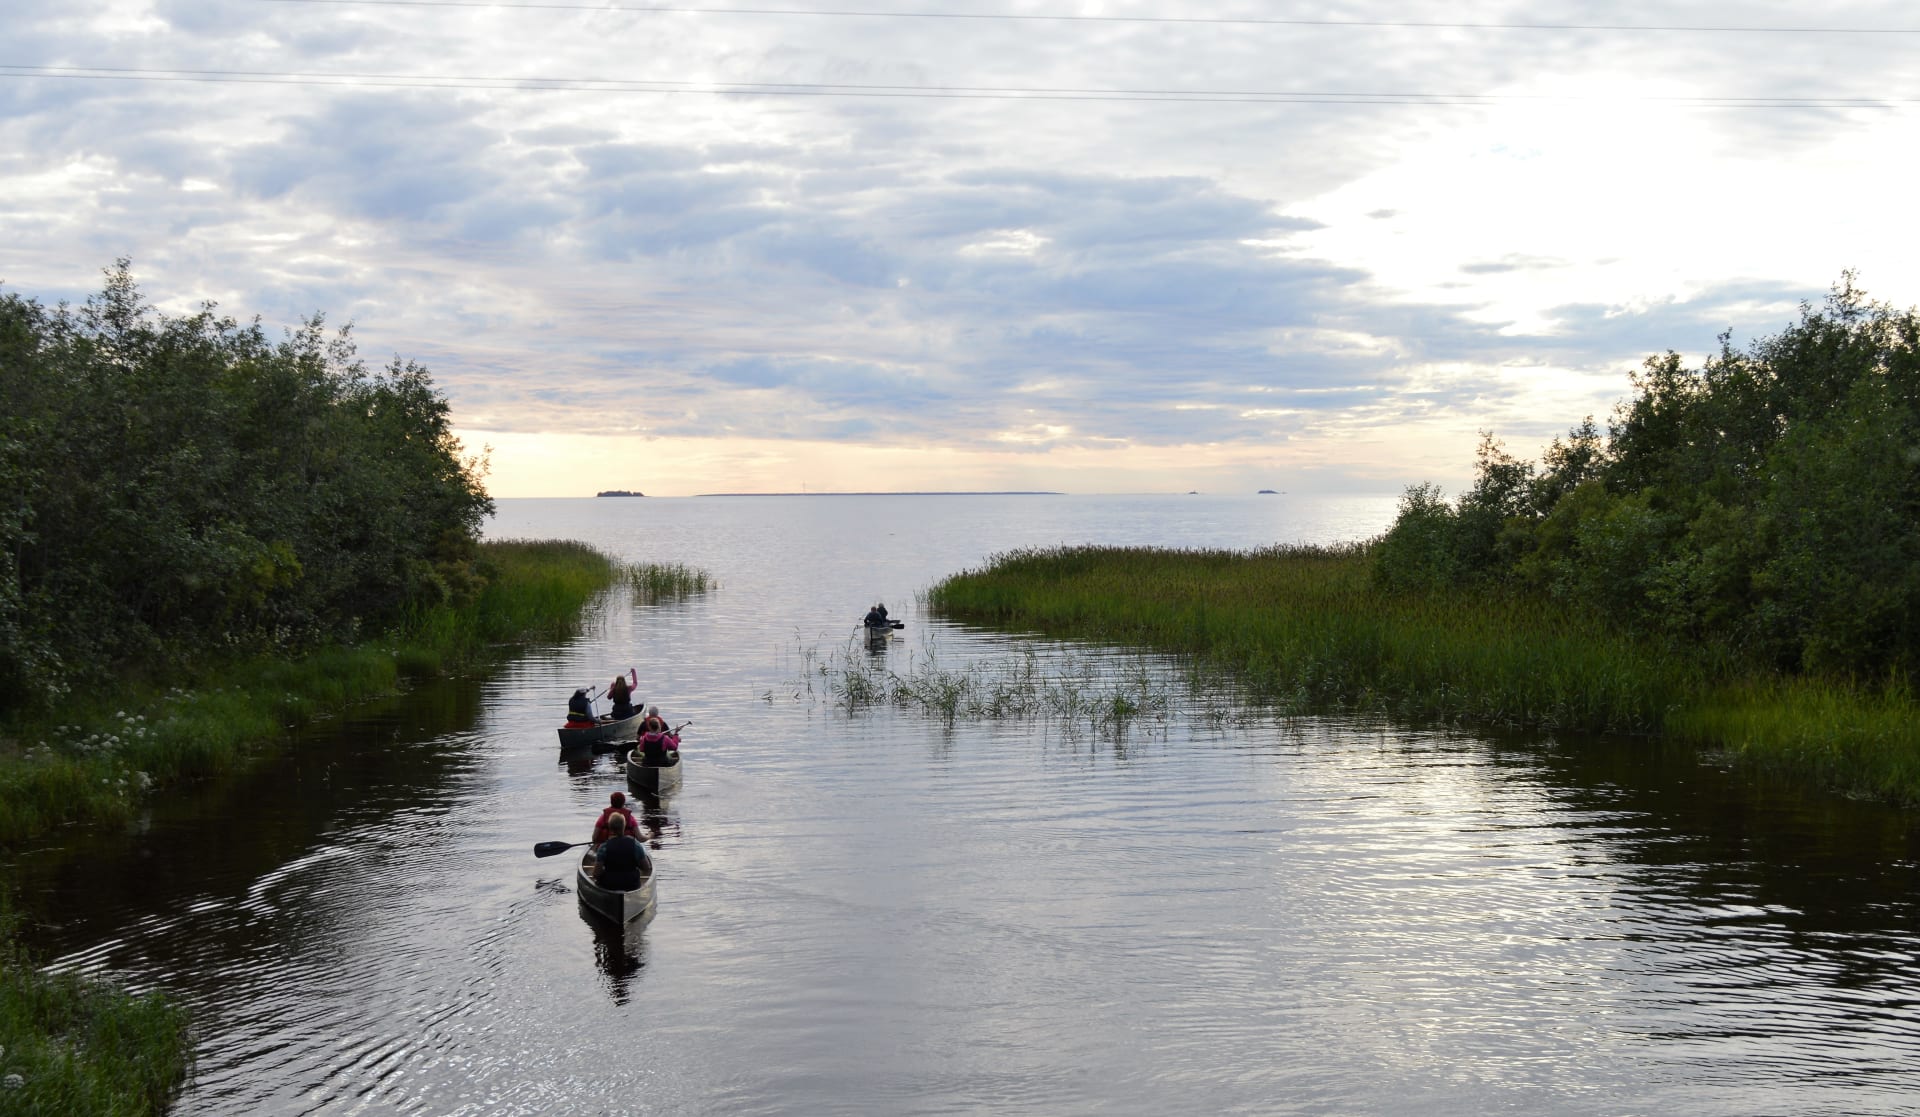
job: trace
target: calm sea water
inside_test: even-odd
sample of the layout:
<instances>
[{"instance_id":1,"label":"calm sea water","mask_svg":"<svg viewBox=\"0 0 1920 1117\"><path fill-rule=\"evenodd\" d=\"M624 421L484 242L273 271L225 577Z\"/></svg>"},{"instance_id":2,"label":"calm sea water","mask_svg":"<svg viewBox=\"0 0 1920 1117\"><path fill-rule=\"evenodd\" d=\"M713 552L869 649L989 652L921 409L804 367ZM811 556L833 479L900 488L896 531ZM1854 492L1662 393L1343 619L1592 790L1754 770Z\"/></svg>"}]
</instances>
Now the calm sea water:
<instances>
[{"instance_id":1,"label":"calm sea water","mask_svg":"<svg viewBox=\"0 0 1920 1117\"><path fill-rule=\"evenodd\" d=\"M130 848L76 837L20 858L11 870L55 964L169 990L195 1009L200 1066L176 1112L191 1114L932 1114L1895 1114L1920 1108L1915 843L1908 815L1768 782L1639 742L1508 739L1386 724L1264 715L1184 692L1119 733L1056 720L935 720L907 708L843 710L829 693L834 664L860 661L900 673L1017 661L1109 679L1174 664L943 624L921 615L914 595L939 577L1013 548L1087 542L1238 548L1371 536L1391 518L1393 498L940 496L501 501L495 537L584 538L626 559L691 563L719 580L714 593L662 606L610 599L582 637L315 727L266 770L170 797L142 819L127 880L82 879ZM640 806L660 871L658 914L642 928L612 929L579 909L567 857L535 859L534 842L580 839L621 777L609 760L567 763L554 738L568 692L634 666L646 699L687 727L685 786ZM854 622L878 598L908 625L876 661L852 641Z\"/></svg>"}]
</instances>

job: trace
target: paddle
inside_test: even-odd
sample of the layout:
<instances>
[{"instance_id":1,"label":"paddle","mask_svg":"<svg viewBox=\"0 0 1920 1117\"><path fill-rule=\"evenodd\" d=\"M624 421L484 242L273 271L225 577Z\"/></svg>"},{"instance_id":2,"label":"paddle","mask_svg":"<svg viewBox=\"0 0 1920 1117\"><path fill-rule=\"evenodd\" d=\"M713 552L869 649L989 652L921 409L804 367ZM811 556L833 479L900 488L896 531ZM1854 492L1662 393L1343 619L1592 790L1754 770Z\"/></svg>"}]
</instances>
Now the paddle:
<instances>
[{"instance_id":1,"label":"paddle","mask_svg":"<svg viewBox=\"0 0 1920 1117\"><path fill-rule=\"evenodd\" d=\"M538 842L534 848L535 856L543 858L555 855L579 846L592 844L591 841L568 843L558 841Z\"/></svg>"}]
</instances>

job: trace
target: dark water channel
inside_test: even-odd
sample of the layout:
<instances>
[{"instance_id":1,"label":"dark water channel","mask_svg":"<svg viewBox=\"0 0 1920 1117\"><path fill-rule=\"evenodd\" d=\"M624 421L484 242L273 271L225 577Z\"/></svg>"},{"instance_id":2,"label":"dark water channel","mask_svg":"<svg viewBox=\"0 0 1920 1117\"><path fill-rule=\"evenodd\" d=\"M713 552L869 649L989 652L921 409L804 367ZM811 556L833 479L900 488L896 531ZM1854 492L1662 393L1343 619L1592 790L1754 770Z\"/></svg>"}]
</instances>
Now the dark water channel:
<instances>
[{"instance_id":1,"label":"dark water channel","mask_svg":"<svg viewBox=\"0 0 1920 1117\"><path fill-rule=\"evenodd\" d=\"M1371 534L1391 514L1390 498L818 498L503 502L496 535L587 538L628 558L694 563L720 579L716 593L662 606L612 599L582 637L309 729L270 766L156 803L133 842L66 838L13 864L39 945L60 964L172 990L198 1017L199 1069L180 1114L726 1113L1889 1114L1920 1110L1915 834L1912 816L1749 776L1645 743L1522 739L1219 710L1203 695L1116 734L1042 721L940 723L906 710L837 710L811 666L852 655L851 624L879 596L909 625L880 657L895 671L1023 656L1120 672L1139 659L960 629L920 616L913 591L1008 547L1087 541L1240 547ZM672 721L689 720L685 786L641 807L660 869L658 914L624 932L580 911L567 858L534 859L535 841L580 838L620 777L609 761L567 764L553 734L567 691L631 664ZM132 869L103 887L96 874L125 855Z\"/></svg>"}]
</instances>

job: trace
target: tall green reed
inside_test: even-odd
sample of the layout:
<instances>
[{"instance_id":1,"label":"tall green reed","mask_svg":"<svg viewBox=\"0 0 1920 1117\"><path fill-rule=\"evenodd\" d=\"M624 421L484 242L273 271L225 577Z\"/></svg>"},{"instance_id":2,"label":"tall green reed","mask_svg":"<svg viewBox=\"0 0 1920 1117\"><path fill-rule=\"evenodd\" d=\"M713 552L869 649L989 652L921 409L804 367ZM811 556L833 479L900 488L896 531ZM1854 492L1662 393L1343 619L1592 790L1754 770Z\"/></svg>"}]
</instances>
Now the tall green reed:
<instances>
[{"instance_id":1,"label":"tall green reed","mask_svg":"<svg viewBox=\"0 0 1920 1117\"><path fill-rule=\"evenodd\" d=\"M706 571L679 563L635 563L626 567L625 579L633 590L635 600L640 603L649 604L704 594L719 587Z\"/></svg>"}]
</instances>

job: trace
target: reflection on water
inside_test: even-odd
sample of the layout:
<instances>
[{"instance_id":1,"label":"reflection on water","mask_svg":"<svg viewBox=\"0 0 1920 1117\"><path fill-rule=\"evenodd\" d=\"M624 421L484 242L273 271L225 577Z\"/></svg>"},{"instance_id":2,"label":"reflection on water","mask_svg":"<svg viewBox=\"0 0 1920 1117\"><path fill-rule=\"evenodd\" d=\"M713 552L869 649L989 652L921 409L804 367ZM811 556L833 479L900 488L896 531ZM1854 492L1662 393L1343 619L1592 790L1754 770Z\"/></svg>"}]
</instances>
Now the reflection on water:
<instances>
[{"instance_id":1,"label":"reflection on water","mask_svg":"<svg viewBox=\"0 0 1920 1117\"><path fill-rule=\"evenodd\" d=\"M888 1113L1905 1113L1920 1086L1915 838L1909 815L1725 770L1647 743L1557 741L1324 719L1220 716L1218 704L1179 702L1146 731L1087 732L1040 717L943 721L888 704L846 713L793 685L795 644L839 648L865 605L882 596L910 626L869 664L897 672L922 655L953 665L1021 658L1085 671L1088 651L944 626L899 606L918 588L995 550L1047 542L1281 539L1289 501L924 498L914 501L503 502L503 536L596 535L624 556L702 566L724 587L700 600L642 606L617 599L585 637L309 730L270 766L156 803L137 836L73 834L13 865L38 942L64 965L170 989L195 1008L201 1059L183 1114ZM636 661L649 700L701 727L679 790L632 801L662 879L650 923L616 928L577 903L572 855L535 859L532 843L582 840L623 775L615 755L561 758L554 736L556 697ZM135 868L108 890L80 870L131 858ZM1359 515L1322 509L1315 532Z\"/></svg>"},{"instance_id":2,"label":"reflection on water","mask_svg":"<svg viewBox=\"0 0 1920 1117\"><path fill-rule=\"evenodd\" d=\"M645 917L628 924L620 924L581 905L579 911L581 919L590 926L594 941L595 961L605 977L606 990L615 1006L627 1006L633 1000L633 987L646 962L646 927L652 921Z\"/></svg>"}]
</instances>

